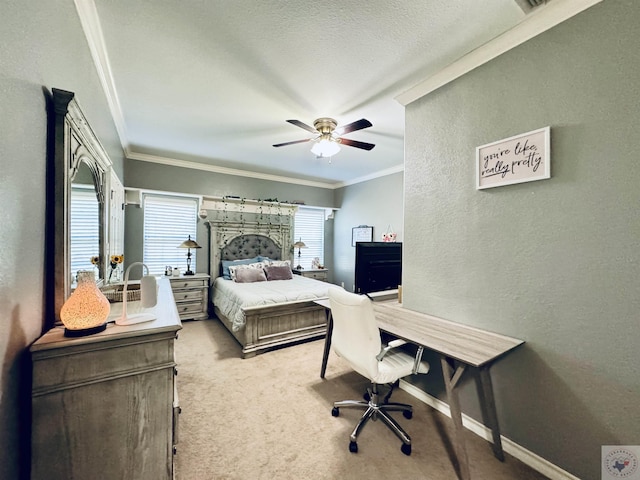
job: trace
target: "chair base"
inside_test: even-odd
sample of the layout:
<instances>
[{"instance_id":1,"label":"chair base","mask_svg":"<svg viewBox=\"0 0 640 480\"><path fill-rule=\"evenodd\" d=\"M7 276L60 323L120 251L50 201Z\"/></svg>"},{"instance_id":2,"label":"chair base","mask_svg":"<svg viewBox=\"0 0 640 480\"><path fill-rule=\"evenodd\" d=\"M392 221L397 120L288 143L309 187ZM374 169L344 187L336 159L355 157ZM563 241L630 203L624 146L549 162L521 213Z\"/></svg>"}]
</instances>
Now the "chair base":
<instances>
[{"instance_id":1,"label":"chair base","mask_svg":"<svg viewBox=\"0 0 640 480\"><path fill-rule=\"evenodd\" d=\"M339 416L339 408L360 408L365 410L365 411L350 436L350 441L349 450L353 453L357 453L357 437L368 421L371 419L375 420L380 419L403 443L401 450L404 454L411 455L411 438L388 412L395 411L399 411L403 412L403 416L408 419L412 418L412 405L393 402L388 402L391 392L385 396L381 403L379 400L378 385L374 383L372 387L368 392L369 401L353 400L348 400L335 402L332 411L333 416Z\"/></svg>"}]
</instances>

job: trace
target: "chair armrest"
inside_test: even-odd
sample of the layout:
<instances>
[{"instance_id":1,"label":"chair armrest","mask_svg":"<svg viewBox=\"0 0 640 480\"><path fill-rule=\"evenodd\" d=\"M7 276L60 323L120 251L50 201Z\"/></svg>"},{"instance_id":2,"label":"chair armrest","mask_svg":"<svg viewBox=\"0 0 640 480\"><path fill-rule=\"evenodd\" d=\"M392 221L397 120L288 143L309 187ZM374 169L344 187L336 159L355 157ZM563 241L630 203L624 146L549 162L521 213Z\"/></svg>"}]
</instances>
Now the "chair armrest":
<instances>
[{"instance_id":1,"label":"chair armrest","mask_svg":"<svg viewBox=\"0 0 640 480\"><path fill-rule=\"evenodd\" d=\"M424 347L420 345L417 350L415 359L414 360L414 365L412 373L414 374L418 373L418 372L422 358Z\"/></svg>"},{"instance_id":2,"label":"chair armrest","mask_svg":"<svg viewBox=\"0 0 640 480\"><path fill-rule=\"evenodd\" d=\"M401 346L406 344L407 342L404 340L400 339L396 339L391 341L380 351L380 352L376 357L377 361L381 361L388 352L393 349Z\"/></svg>"}]
</instances>

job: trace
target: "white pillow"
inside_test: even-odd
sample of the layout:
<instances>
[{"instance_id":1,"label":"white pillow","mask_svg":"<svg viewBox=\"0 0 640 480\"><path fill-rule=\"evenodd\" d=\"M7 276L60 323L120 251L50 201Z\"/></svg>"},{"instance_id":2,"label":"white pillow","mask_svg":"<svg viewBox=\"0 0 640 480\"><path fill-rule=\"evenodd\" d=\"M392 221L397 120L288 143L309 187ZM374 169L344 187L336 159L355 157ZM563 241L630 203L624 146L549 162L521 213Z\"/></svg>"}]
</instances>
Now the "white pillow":
<instances>
[{"instance_id":1,"label":"white pillow","mask_svg":"<svg viewBox=\"0 0 640 480\"><path fill-rule=\"evenodd\" d=\"M291 267L291 261L289 260L270 260L269 264L267 265L276 266L287 266Z\"/></svg>"},{"instance_id":2,"label":"white pillow","mask_svg":"<svg viewBox=\"0 0 640 480\"><path fill-rule=\"evenodd\" d=\"M235 265L229 266L230 275L232 280L236 281L236 273L238 270L247 269L258 269L262 270L263 268L266 264L263 262L255 262L257 263L253 263L244 265Z\"/></svg>"}]
</instances>

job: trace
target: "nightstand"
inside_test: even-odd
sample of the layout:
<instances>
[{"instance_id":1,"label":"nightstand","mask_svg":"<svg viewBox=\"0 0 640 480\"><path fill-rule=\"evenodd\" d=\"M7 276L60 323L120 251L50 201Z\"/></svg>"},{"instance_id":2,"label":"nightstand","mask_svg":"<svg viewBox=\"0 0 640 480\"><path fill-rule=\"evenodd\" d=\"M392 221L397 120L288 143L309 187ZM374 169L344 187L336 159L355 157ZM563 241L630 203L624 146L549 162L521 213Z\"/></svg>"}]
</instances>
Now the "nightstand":
<instances>
[{"instance_id":1,"label":"nightstand","mask_svg":"<svg viewBox=\"0 0 640 480\"><path fill-rule=\"evenodd\" d=\"M301 275L301 276L318 280L326 282L328 281L328 269L300 269L302 270L296 269L292 269L292 272L297 275Z\"/></svg>"},{"instance_id":2,"label":"nightstand","mask_svg":"<svg viewBox=\"0 0 640 480\"><path fill-rule=\"evenodd\" d=\"M206 274L197 273L189 276L182 275L175 277L169 277L177 309L181 320L199 320L208 318L209 281L210 277Z\"/></svg>"}]
</instances>

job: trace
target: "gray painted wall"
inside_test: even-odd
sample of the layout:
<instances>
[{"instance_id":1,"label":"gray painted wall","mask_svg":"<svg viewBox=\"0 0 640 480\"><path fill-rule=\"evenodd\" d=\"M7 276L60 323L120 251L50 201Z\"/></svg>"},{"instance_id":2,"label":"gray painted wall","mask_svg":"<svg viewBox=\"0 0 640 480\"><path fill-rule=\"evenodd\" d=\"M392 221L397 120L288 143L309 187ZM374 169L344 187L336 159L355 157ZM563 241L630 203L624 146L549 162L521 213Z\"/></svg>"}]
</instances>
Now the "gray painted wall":
<instances>
[{"instance_id":1,"label":"gray painted wall","mask_svg":"<svg viewBox=\"0 0 640 480\"><path fill-rule=\"evenodd\" d=\"M330 189L303 186L295 184L228 175L139 161L127 160L125 172L125 186L145 189L213 196L224 196L229 195L253 199L277 199L282 202L289 201L300 201L311 206L332 207L334 203L334 191ZM125 214L125 257L128 262L142 261L143 253L143 228L144 212L139 206L128 205ZM209 267L208 244L209 233L205 223L199 220L197 230L197 241L204 248L196 253L196 268L198 272L207 272ZM330 270L333 263L333 220L327 220L325 224L325 263Z\"/></svg>"},{"instance_id":2,"label":"gray painted wall","mask_svg":"<svg viewBox=\"0 0 640 480\"><path fill-rule=\"evenodd\" d=\"M405 262L404 299L408 307L523 338L527 346L498 363L493 370L501 426L506 436L586 480L599 478L600 444L640 444L640 386L634 369L638 362L638 226L639 174L636 165L640 60L637 45L640 5L630 0L608 0L410 106L407 110L407 175L405 227L400 216L402 180L379 179L334 192L303 187L256 185L244 178L181 172L193 193L290 198L300 190L309 194L308 204L340 207L335 222L335 271L345 283L352 281L351 227L363 223L374 224L376 237L390 222L411 254ZM109 154L126 185L171 190L178 181L168 169L162 181L166 187L144 185L144 173L124 172L122 153L72 0L32 3L5 1L0 19L0 101L4 134L0 142L0 198L3 208L0 236L0 311L5 321L0 322L0 478L26 478L28 472L30 369L25 350L41 333L44 312L45 256L50 254L45 241L46 107L44 90L53 87L76 91L81 106ZM552 180L477 192L473 188L474 146L545 125L552 125ZM473 385L467 380L462 401L464 411L480 419ZM433 360L434 371L425 389L444 399Z\"/></svg>"},{"instance_id":3,"label":"gray painted wall","mask_svg":"<svg viewBox=\"0 0 640 480\"><path fill-rule=\"evenodd\" d=\"M30 408L31 376L27 348L41 333L44 323L45 277L45 258L53 253L45 242L46 204L47 117L45 92L54 87L76 92L78 101L114 163L116 171L122 179L123 165L122 152L74 5L72 0L58 0L47 2L4 1L0 18L0 105L2 129L0 144L0 202L3 207L0 216L0 256L3 260L0 277L0 356L2 363L0 374L0 479L23 479L29 476Z\"/></svg>"},{"instance_id":4,"label":"gray painted wall","mask_svg":"<svg viewBox=\"0 0 640 480\"><path fill-rule=\"evenodd\" d=\"M352 292L354 283L355 249L352 245L352 228L359 225L366 225L373 226L373 241L381 241L381 236L390 224L397 235L397 242L403 242L403 173L397 173L369 181L337 189L335 195L336 206L341 209L336 212L334 224L334 243L333 282L339 285L344 283L344 288Z\"/></svg>"},{"instance_id":5,"label":"gray painted wall","mask_svg":"<svg viewBox=\"0 0 640 480\"><path fill-rule=\"evenodd\" d=\"M638 167L640 103L640 3L632 0L607 0L409 105L406 110L405 219L404 303L406 307L527 340L525 346L497 363L492 370L502 434L584 480L600 479L600 445L640 445L640 383L638 375L640 326L640 219L640 171ZM476 192L474 166L476 146L548 125L551 126L552 179ZM471 376L462 388L462 411L481 420ZM424 389L438 397L445 398L437 364L435 370L425 378Z\"/></svg>"}]
</instances>

